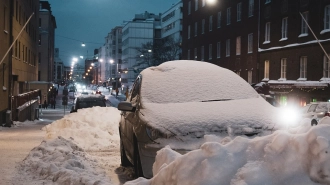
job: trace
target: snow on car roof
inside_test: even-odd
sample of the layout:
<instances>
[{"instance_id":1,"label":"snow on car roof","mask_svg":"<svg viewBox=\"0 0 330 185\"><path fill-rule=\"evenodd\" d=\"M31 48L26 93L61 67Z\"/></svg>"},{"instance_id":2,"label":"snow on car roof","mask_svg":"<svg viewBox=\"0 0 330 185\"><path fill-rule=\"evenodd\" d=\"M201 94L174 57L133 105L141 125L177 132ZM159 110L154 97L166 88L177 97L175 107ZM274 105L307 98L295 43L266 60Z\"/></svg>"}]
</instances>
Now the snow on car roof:
<instances>
[{"instance_id":1,"label":"snow on car roof","mask_svg":"<svg viewBox=\"0 0 330 185\"><path fill-rule=\"evenodd\" d=\"M83 94L80 96L76 98L80 100L85 99L105 99L105 96L104 95L96 94L95 95L91 94L87 95Z\"/></svg>"},{"instance_id":2,"label":"snow on car roof","mask_svg":"<svg viewBox=\"0 0 330 185\"><path fill-rule=\"evenodd\" d=\"M167 62L155 67L149 67L141 72L142 78L142 86L141 91L142 101L146 102L161 103L167 103L192 102L209 100L228 99L243 99L247 98L258 97L258 95L254 89L244 80L232 71L207 62L188 60L177 60Z\"/></svg>"}]
</instances>

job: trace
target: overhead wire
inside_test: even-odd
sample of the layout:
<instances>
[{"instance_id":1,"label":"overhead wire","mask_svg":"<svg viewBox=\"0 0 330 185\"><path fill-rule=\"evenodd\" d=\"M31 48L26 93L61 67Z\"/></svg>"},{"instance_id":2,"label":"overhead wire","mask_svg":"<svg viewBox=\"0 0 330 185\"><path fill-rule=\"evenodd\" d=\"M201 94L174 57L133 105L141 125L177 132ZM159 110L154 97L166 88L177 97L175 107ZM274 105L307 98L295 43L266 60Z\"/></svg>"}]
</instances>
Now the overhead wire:
<instances>
[{"instance_id":1,"label":"overhead wire","mask_svg":"<svg viewBox=\"0 0 330 185\"><path fill-rule=\"evenodd\" d=\"M60 37L65 38L71 40L72 40L83 43L97 44L98 46L99 44L103 45L104 43L91 42L87 41L88 42L80 40L73 38L68 37L56 34L54 35Z\"/></svg>"}]
</instances>

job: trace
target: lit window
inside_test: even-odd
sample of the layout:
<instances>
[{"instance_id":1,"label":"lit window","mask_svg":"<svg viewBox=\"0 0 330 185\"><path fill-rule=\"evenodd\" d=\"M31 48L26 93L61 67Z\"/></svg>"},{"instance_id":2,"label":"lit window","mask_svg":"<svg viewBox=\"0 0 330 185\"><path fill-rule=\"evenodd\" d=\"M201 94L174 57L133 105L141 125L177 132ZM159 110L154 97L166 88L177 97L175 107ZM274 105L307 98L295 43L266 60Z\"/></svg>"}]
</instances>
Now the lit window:
<instances>
[{"instance_id":1,"label":"lit window","mask_svg":"<svg viewBox=\"0 0 330 185\"><path fill-rule=\"evenodd\" d=\"M300 78L307 78L307 56L302 56L300 59Z\"/></svg>"},{"instance_id":2,"label":"lit window","mask_svg":"<svg viewBox=\"0 0 330 185\"><path fill-rule=\"evenodd\" d=\"M240 55L241 53L241 37L240 36L236 38L236 55Z\"/></svg>"},{"instance_id":3,"label":"lit window","mask_svg":"<svg viewBox=\"0 0 330 185\"><path fill-rule=\"evenodd\" d=\"M198 29L197 25L198 26L196 21L195 23L194 36L197 36L197 27Z\"/></svg>"},{"instance_id":4,"label":"lit window","mask_svg":"<svg viewBox=\"0 0 330 185\"><path fill-rule=\"evenodd\" d=\"M248 83L251 84L252 84L252 70L249 70L248 73Z\"/></svg>"},{"instance_id":5,"label":"lit window","mask_svg":"<svg viewBox=\"0 0 330 185\"><path fill-rule=\"evenodd\" d=\"M269 64L270 66L269 60L266 60L265 62L264 73L264 77L265 79L269 79Z\"/></svg>"}]
</instances>

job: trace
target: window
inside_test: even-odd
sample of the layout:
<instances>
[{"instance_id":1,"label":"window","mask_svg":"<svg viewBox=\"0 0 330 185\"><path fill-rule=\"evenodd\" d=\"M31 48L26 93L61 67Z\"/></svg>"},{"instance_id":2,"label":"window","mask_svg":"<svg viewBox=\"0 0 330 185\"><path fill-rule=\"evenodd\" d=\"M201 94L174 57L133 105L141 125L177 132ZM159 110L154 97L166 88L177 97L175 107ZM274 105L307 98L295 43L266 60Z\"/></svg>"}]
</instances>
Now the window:
<instances>
[{"instance_id":1,"label":"window","mask_svg":"<svg viewBox=\"0 0 330 185\"><path fill-rule=\"evenodd\" d=\"M226 57L230 56L230 39L227 39L226 42Z\"/></svg>"},{"instance_id":2,"label":"window","mask_svg":"<svg viewBox=\"0 0 330 185\"><path fill-rule=\"evenodd\" d=\"M198 26L196 21L195 23L194 36L197 36L197 27L198 29L197 25Z\"/></svg>"},{"instance_id":3,"label":"window","mask_svg":"<svg viewBox=\"0 0 330 185\"><path fill-rule=\"evenodd\" d=\"M205 19L203 19L202 22L202 29L201 33L204 34L205 28Z\"/></svg>"},{"instance_id":4,"label":"window","mask_svg":"<svg viewBox=\"0 0 330 185\"><path fill-rule=\"evenodd\" d=\"M204 61L204 46L202 46L201 49L201 61Z\"/></svg>"},{"instance_id":5,"label":"window","mask_svg":"<svg viewBox=\"0 0 330 185\"><path fill-rule=\"evenodd\" d=\"M212 25L213 27L212 22L212 14L209 18L209 31L212 31Z\"/></svg>"},{"instance_id":6,"label":"window","mask_svg":"<svg viewBox=\"0 0 330 185\"><path fill-rule=\"evenodd\" d=\"M221 49L221 44L219 41L217 44L217 58L220 58L221 56L221 51L220 53Z\"/></svg>"},{"instance_id":7,"label":"window","mask_svg":"<svg viewBox=\"0 0 330 185\"><path fill-rule=\"evenodd\" d=\"M217 28L220 28L221 26L221 12L218 12L217 17Z\"/></svg>"},{"instance_id":8,"label":"window","mask_svg":"<svg viewBox=\"0 0 330 185\"><path fill-rule=\"evenodd\" d=\"M198 9L198 0L195 0L195 11L199 10Z\"/></svg>"},{"instance_id":9,"label":"window","mask_svg":"<svg viewBox=\"0 0 330 185\"><path fill-rule=\"evenodd\" d=\"M248 83L251 84L252 84L252 70L249 70L248 73Z\"/></svg>"},{"instance_id":10,"label":"window","mask_svg":"<svg viewBox=\"0 0 330 185\"><path fill-rule=\"evenodd\" d=\"M21 56L21 44L19 40L18 45L18 57L20 60Z\"/></svg>"},{"instance_id":11,"label":"window","mask_svg":"<svg viewBox=\"0 0 330 185\"><path fill-rule=\"evenodd\" d=\"M326 78L330 78L330 68L329 61L326 55L324 55L323 64L323 77Z\"/></svg>"},{"instance_id":12,"label":"window","mask_svg":"<svg viewBox=\"0 0 330 185\"><path fill-rule=\"evenodd\" d=\"M265 4L270 3L272 1L270 0L265 0Z\"/></svg>"},{"instance_id":13,"label":"window","mask_svg":"<svg viewBox=\"0 0 330 185\"><path fill-rule=\"evenodd\" d=\"M195 48L194 51L194 60L197 60L197 48Z\"/></svg>"},{"instance_id":14,"label":"window","mask_svg":"<svg viewBox=\"0 0 330 185\"><path fill-rule=\"evenodd\" d=\"M236 38L236 55L240 55L241 53L241 37L240 36Z\"/></svg>"},{"instance_id":15,"label":"window","mask_svg":"<svg viewBox=\"0 0 330 185\"><path fill-rule=\"evenodd\" d=\"M288 0L282 0L281 8L281 12L284 13L286 13L288 10Z\"/></svg>"},{"instance_id":16,"label":"window","mask_svg":"<svg viewBox=\"0 0 330 185\"><path fill-rule=\"evenodd\" d=\"M253 51L253 33L252 33L248 35L248 53L252 53Z\"/></svg>"},{"instance_id":17,"label":"window","mask_svg":"<svg viewBox=\"0 0 330 185\"><path fill-rule=\"evenodd\" d=\"M22 52L23 63L25 60L25 55L24 52L25 54L24 49L25 47L23 43ZM39 57L39 61L41 58L42 57Z\"/></svg>"},{"instance_id":18,"label":"window","mask_svg":"<svg viewBox=\"0 0 330 185\"><path fill-rule=\"evenodd\" d=\"M209 44L209 60L213 59L212 58L212 44Z\"/></svg>"},{"instance_id":19,"label":"window","mask_svg":"<svg viewBox=\"0 0 330 185\"><path fill-rule=\"evenodd\" d=\"M254 8L254 0L249 0L248 14L249 17L253 16Z\"/></svg>"},{"instance_id":20,"label":"window","mask_svg":"<svg viewBox=\"0 0 330 185\"><path fill-rule=\"evenodd\" d=\"M227 8L227 25L230 25L231 23L231 7Z\"/></svg>"},{"instance_id":21,"label":"window","mask_svg":"<svg viewBox=\"0 0 330 185\"><path fill-rule=\"evenodd\" d=\"M287 16L286 18L283 18L282 21L282 39L280 40L286 40L287 38L287 30L288 24L287 26L288 20Z\"/></svg>"},{"instance_id":22,"label":"window","mask_svg":"<svg viewBox=\"0 0 330 185\"><path fill-rule=\"evenodd\" d=\"M265 42L263 43L269 43L270 41L270 22L267 22L265 28Z\"/></svg>"},{"instance_id":23,"label":"window","mask_svg":"<svg viewBox=\"0 0 330 185\"><path fill-rule=\"evenodd\" d=\"M188 50L187 53L187 59L190 60L190 50Z\"/></svg>"},{"instance_id":24,"label":"window","mask_svg":"<svg viewBox=\"0 0 330 185\"><path fill-rule=\"evenodd\" d=\"M241 21L242 7L242 3L241 2L237 4L237 22L240 21Z\"/></svg>"},{"instance_id":25,"label":"window","mask_svg":"<svg viewBox=\"0 0 330 185\"><path fill-rule=\"evenodd\" d=\"M281 61L281 79L285 79L286 81L286 75L287 63L287 59L286 58L282 58Z\"/></svg>"},{"instance_id":26,"label":"window","mask_svg":"<svg viewBox=\"0 0 330 185\"><path fill-rule=\"evenodd\" d=\"M269 78L269 64L270 66L269 60L267 60L265 61L264 72L264 78L268 80Z\"/></svg>"},{"instance_id":27,"label":"window","mask_svg":"<svg viewBox=\"0 0 330 185\"><path fill-rule=\"evenodd\" d=\"M40 46L41 44L41 35L39 33L39 39L38 42Z\"/></svg>"},{"instance_id":28,"label":"window","mask_svg":"<svg viewBox=\"0 0 330 185\"><path fill-rule=\"evenodd\" d=\"M202 7L206 6L205 5L205 1L207 0L202 0Z\"/></svg>"},{"instance_id":29,"label":"window","mask_svg":"<svg viewBox=\"0 0 330 185\"><path fill-rule=\"evenodd\" d=\"M14 56L17 57L18 55L18 43L16 39L15 46L15 52Z\"/></svg>"},{"instance_id":30,"label":"window","mask_svg":"<svg viewBox=\"0 0 330 185\"><path fill-rule=\"evenodd\" d=\"M302 56L300 59L300 78L307 78L307 56Z\"/></svg>"},{"instance_id":31,"label":"window","mask_svg":"<svg viewBox=\"0 0 330 185\"><path fill-rule=\"evenodd\" d=\"M324 18L324 29L326 30L330 29L330 5L329 5L325 7Z\"/></svg>"},{"instance_id":32,"label":"window","mask_svg":"<svg viewBox=\"0 0 330 185\"><path fill-rule=\"evenodd\" d=\"M189 16L191 13L191 1L189 1L188 4L188 12L187 12Z\"/></svg>"},{"instance_id":33,"label":"window","mask_svg":"<svg viewBox=\"0 0 330 185\"><path fill-rule=\"evenodd\" d=\"M190 39L190 25L188 25L188 39Z\"/></svg>"},{"instance_id":34,"label":"window","mask_svg":"<svg viewBox=\"0 0 330 185\"><path fill-rule=\"evenodd\" d=\"M303 15L303 18L301 20L301 35L299 36L304 36L308 35L308 25L307 27L308 19L308 12L305 12L301 15Z\"/></svg>"}]
</instances>

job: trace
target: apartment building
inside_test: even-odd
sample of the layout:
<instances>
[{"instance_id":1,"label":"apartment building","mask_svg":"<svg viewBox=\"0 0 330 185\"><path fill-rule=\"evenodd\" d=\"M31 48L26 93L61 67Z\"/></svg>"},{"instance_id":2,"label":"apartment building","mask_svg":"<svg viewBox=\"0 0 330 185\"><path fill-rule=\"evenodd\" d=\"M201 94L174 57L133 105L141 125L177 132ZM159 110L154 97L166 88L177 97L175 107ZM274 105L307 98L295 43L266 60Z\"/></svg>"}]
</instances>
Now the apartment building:
<instances>
[{"instance_id":1,"label":"apartment building","mask_svg":"<svg viewBox=\"0 0 330 185\"><path fill-rule=\"evenodd\" d=\"M38 66L39 64L38 79L40 81L45 81L50 82L54 80L54 63L55 59L54 55L55 47L54 49L55 43L55 36L56 22L55 18L52 14L51 7L48 1L40 1L40 11L39 9L40 16L38 21L39 29L38 41L39 51L39 57Z\"/></svg>"}]
</instances>

